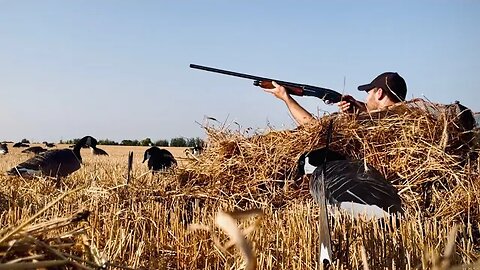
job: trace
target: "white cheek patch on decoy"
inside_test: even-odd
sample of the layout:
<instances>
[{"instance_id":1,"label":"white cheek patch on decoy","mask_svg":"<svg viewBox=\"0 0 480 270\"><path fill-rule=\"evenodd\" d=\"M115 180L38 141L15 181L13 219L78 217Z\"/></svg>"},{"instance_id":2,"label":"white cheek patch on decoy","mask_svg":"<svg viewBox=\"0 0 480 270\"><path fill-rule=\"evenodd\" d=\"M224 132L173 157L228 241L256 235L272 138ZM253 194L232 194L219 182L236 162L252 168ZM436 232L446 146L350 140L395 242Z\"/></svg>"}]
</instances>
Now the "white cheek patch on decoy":
<instances>
[{"instance_id":1,"label":"white cheek patch on decoy","mask_svg":"<svg viewBox=\"0 0 480 270\"><path fill-rule=\"evenodd\" d=\"M91 139L92 138L88 137L85 144L89 145L90 147L91 143Z\"/></svg>"},{"instance_id":2,"label":"white cheek patch on decoy","mask_svg":"<svg viewBox=\"0 0 480 270\"><path fill-rule=\"evenodd\" d=\"M146 159L150 159L151 155L147 152Z\"/></svg>"},{"instance_id":3,"label":"white cheek patch on decoy","mask_svg":"<svg viewBox=\"0 0 480 270\"><path fill-rule=\"evenodd\" d=\"M0 154L5 154L8 152L5 150L1 149L0 152Z\"/></svg>"},{"instance_id":4,"label":"white cheek patch on decoy","mask_svg":"<svg viewBox=\"0 0 480 270\"><path fill-rule=\"evenodd\" d=\"M307 174L312 174L313 172L317 167L314 166L310 164L309 159L309 157L305 157L304 170L306 175Z\"/></svg>"}]
</instances>

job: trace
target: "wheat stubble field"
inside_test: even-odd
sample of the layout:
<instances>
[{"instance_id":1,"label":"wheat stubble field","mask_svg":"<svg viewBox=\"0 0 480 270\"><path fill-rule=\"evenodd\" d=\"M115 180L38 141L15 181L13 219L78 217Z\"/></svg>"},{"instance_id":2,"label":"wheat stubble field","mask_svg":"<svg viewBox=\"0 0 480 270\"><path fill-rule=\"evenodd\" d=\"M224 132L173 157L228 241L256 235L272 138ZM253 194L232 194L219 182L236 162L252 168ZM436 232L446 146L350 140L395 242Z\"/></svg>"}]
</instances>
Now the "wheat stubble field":
<instances>
[{"instance_id":1,"label":"wheat stubble field","mask_svg":"<svg viewBox=\"0 0 480 270\"><path fill-rule=\"evenodd\" d=\"M321 118L318 124L291 131L274 131L252 136L221 129L206 129L210 147L197 159L186 159L183 148L169 148L180 162L179 168L156 175L150 174L142 163L144 147L98 146L110 153L109 157L92 156L88 149L81 149L85 166L62 181L62 188L57 189L51 180L42 178L30 180L0 175L0 223L2 227L0 243L1 263L15 264L21 269L23 262L51 265L60 268L95 269L102 265L114 269L250 269L252 265L259 269L316 269L318 252L317 214L318 208L310 197L306 183L299 187L281 180L290 178L292 167L300 152L323 144L323 129L327 120ZM388 117L380 122L355 124L349 119L336 119L346 122L335 129L337 136L332 145L333 149L356 152L349 154L363 156L386 176L397 175L407 179L396 183L406 210L405 218L399 223L369 221L336 214L330 221L335 261L331 269L474 269L478 267L479 245L480 176L478 159L459 163L458 148L449 148L458 137L445 135L450 123L431 122L431 118L406 115L400 120ZM234 226L247 237L247 250L240 251L227 233L214 222L220 210L241 218ZM28 157L11 147L11 153L0 157L0 171L5 171ZM127 157L129 150L134 152L132 180L126 185ZM423 188L431 183L428 196L431 204L425 207ZM390 140L389 131L402 135ZM238 214L241 209L251 214Z\"/></svg>"}]
</instances>

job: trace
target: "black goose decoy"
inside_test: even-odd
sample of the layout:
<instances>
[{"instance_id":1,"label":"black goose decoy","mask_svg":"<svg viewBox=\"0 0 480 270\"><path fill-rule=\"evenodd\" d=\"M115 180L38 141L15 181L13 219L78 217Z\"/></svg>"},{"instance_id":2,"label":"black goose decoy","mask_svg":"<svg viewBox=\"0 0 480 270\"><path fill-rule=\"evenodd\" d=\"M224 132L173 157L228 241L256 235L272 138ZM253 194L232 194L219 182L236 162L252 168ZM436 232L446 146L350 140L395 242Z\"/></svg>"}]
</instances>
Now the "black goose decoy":
<instances>
[{"instance_id":1,"label":"black goose decoy","mask_svg":"<svg viewBox=\"0 0 480 270\"><path fill-rule=\"evenodd\" d=\"M45 144L46 147L49 148L55 147L55 144L53 143L49 143L46 141L44 141L43 144Z\"/></svg>"},{"instance_id":2,"label":"black goose decoy","mask_svg":"<svg viewBox=\"0 0 480 270\"><path fill-rule=\"evenodd\" d=\"M0 155L4 155L8 153L8 148L6 143L1 143L0 146Z\"/></svg>"},{"instance_id":3,"label":"black goose decoy","mask_svg":"<svg viewBox=\"0 0 480 270\"><path fill-rule=\"evenodd\" d=\"M23 150L22 153L30 153L39 154L47 151L47 149L45 149L39 146L32 146L34 147L30 147Z\"/></svg>"},{"instance_id":4,"label":"black goose decoy","mask_svg":"<svg viewBox=\"0 0 480 270\"><path fill-rule=\"evenodd\" d=\"M18 142L14 144L13 147L17 148L18 146L18 148L23 147L29 147L29 144L27 144L20 142Z\"/></svg>"},{"instance_id":5,"label":"black goose decoy","mask_svg":"<svg viewBox=\"0 0 480 270\"><path fill-rule=\"evenodd\" d=\"M83 145L89 145L96 144L96 140L90 136L85 136L75 144L74 150L68 149L57 149L44 152L19 164L7 172L10 175L32 176L41 175L60 178L61 177L65 177L81 168L82 160L80 150Z\"/></svg>"},{"instance_id":6,"label":"black goose decoy","mask_svg":"<svg viewBox=\"0 0 480 270\"><path fill-rule=\"evenodd\" d=\"M319 182L322 178L322 166L326 159L324 181L325 191L325 197L328 203L346 211L354 215L365 215L368 217L382 218L391 214L401 214L403 211L401 205L401 200L395 187L378 172L375 168L361 160L349 160L341 154L326 148L322 148L302 154L298 162L298 172L299 176L311 173L310 180L310 192L314 198L319 198L320 188Z\"/></svg>"},{"instance_id":7,"label":"black goose decoy","mask_svg":"<svg viewBox=\"0 0 480 270\"><path fill-rule=\"evenodd\" d=\"M178 164L174 157L169 151L165 149L161 149L155 146L146 150L144 154L144 159L142 163L148 160L148 166L149 170L157 171L166 169Z\"/></svg>"},{"instance_id":8,"label":"black goose decoy","mask_svg":"<svg viewBox=\"0 0 480 270\"><path fill-rule=\"evenodd\" d=\"M90 147L93 155L104 155L108 156L108 153L104 150L96 147L96 146L92 146Z\"/></svg>"},{"instance_id":9,"label":"black goose decoy","mask_svg":"<svg viewBox=\"0 0 480 270\"><path fill-rule=\"evenodd\" d=\"M197 145L191 148L191 150L192 154L196 156L200 155L203 151L204 150L202 146L198 145Z\"/></svg>"},{"instance_id":10,"label":"black goose decoy","mask_svg":"<svg viewBox=\"0 0 480 270\"><path fill-rule=\"evenodd\" d=\"M191 147L184 150L186 156L189 157L193 155L193 157L196 157L200 155L203 151L204 150L202 146L193 146L195 147Z\"/></svg>"}]
</instances>

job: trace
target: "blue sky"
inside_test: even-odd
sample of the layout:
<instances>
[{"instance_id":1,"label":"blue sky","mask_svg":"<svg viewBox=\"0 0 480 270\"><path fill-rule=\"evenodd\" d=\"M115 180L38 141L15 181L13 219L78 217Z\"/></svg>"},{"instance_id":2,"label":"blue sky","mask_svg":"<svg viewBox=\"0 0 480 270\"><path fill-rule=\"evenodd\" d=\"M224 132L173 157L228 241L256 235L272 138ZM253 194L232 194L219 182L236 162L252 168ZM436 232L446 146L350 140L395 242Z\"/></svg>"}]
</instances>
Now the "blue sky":
<instances>
[{"instance_id":1,"label":"blue sky","mask_svg":"<svg viewBox=\"0 0 480 270\"><path fill-rule=\"evenodd\" d=\"M100 139L169 139L173 137L205 137L204 131L199 125L207 114L236 129L236 121L244 128L263 129L269 126L279 129L291 128L295 126L285 106L277 99L252 85L251 81L190 69L188 64L192 63L331 88L363 100L366 94L355 90L358 85L367 83L383 71L398 71L407 81L409 98L426 96L434 102L447 103L459 100L475 111L479 111L480 59L480 1L474 1L315 1L16 1L0 1L0 140L17 140L24 138L38 141L77 138L88 134ZM313 97L295 98L308 110L316 114L326 111L333 112L337 106L328 106Z\"/></svg>"}]
</instances>

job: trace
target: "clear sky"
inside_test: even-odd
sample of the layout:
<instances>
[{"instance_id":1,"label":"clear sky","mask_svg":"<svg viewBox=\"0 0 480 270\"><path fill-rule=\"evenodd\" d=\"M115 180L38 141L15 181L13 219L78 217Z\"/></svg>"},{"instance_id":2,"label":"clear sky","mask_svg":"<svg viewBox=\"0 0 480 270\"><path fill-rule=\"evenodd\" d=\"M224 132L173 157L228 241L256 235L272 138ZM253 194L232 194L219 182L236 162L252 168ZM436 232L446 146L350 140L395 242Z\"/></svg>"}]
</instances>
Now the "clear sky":
<instances>
[{"instance_id":1,"label":"clear sky","mask_svg":"<svg viewBox=\"0 0 480 270\"><path fill-rule=\"evenodd\" d=\"M92 135L98 139L169 139L175 137L206 137L198 122L202 123L205 116L211 116L236 128L235 121L245 128L261 129L271 126L277 129L294 128L294 124L285 106L272 96L253 86L252 81L191 69L189 63L216 67L235 71L331 88L363 100L367 94L355 90L358 85L368 83L377 75L385 71L398 71L407 81L409 98L426 96L434 102L449 103L458 100L475 111L480 111L480 1L225 1L42 1L0 1L0 140L18 140L25 138L36 141L54 141ZM322 111L335 111L337 107L323 104L319 99L304 97L297 99L306 109L316 114Z\"/></svg>"}]
</instances>

